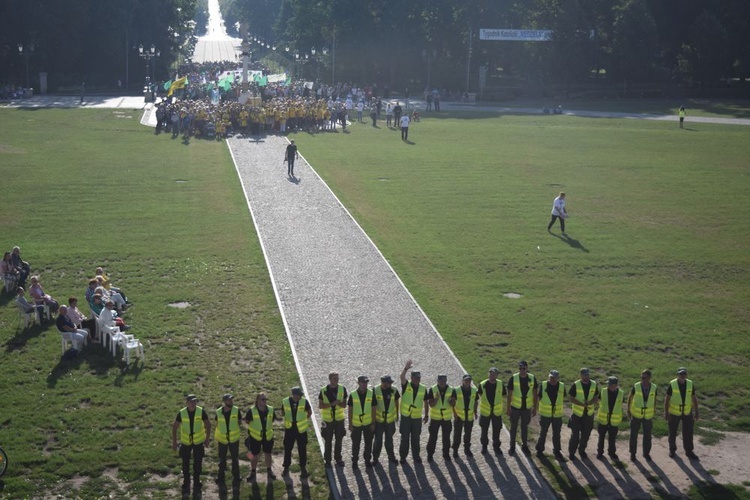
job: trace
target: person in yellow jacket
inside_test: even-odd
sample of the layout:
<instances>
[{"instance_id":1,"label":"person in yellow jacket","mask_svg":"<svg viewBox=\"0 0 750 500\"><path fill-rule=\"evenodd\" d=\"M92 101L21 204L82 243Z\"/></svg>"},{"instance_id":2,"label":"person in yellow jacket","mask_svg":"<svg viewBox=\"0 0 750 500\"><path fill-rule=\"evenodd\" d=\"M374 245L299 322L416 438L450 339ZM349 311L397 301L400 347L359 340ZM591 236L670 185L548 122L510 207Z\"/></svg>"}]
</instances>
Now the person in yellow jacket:
<instances>
[{"instance_id":1,"label":"person in yellow jacket","mask_svg":"<svg viewBox=\"0 0 750 500\"><path fill-rule=\"evenodd\" d=\"M284 418L284 424L285 428L283 445L284 443L283 475L287 475L291 460L292 451L296 442L299 456L299 463L301 470L301 477L307 477L308 473L306 468L307 460L307 454L306 449L308 440L308 436L307 432L312 414L312 409L310 403L304 397L304 393L300 387L293 387L291 390L291 396L284 399L282 402L281 412Z\"/></svg>"},{"instance_id":2,"label":"person in yellow jacket","mask_svg":"<svg viewBox=\"0 0 750 500\"><path fill-rule=\"evenodd\" d=\"M400 375L400 381L402 386L400 404L400 431L401 437L399 450L400 458L399 464L405 464L410 448L415 463L422 463L420 452L420 437L423 423L428 423L429 404L426 398L427 390L426 386L421 383L421 372L412 370L411 375L411 381L407 383L406 373L413 365L411 358L406 363ZM422 418L422 411L425 412Z\"/></svg>"},{"instance_id":3,"label":"person in yellow jacket","mask_svg":"<svg viewBox=\"0 0 750 500\"><path fill-rule=\"evenodd\" d=\"M429 413L430 421L428 429L429 437L426 449L427 451L427 461L432 463L434 454L436 450L438 433L442 432L442 452L444 460L447 462L451 461L450 453L453 410L456 401L454 389L447 385L447 375L441 373L437 378L437 384L433 386L428 390L426 398L430 407Z\"/></svg>"},{"instance_id":4,"label":"person in yellow jacket","mask_svg":"<svg viewBox=\"0 0 750 500\"><path fill-rule=\"evenodd\" d=\"M478 417L478 411L479 399L477 394L478 390L473 384L471 375L464 374L462 384L454 389L456 400L454 407L454 434L452 446L453 450L453 457L458 459L458 450L463 432L464 453L468 457L473 457L471 450L471 434L474 422Z\"/></svg>"},{"instance_id":5,"label":"person in yellow jacket","mask_svg":"<svg viewBox=\"0 0 750 500\"><path fill-rule=\"evenodd\" d=\"M499 455L502 454L501 447L500 434L503 424L502 418L503 410L503 402L507 395L507 391L506 387L502 381L498 379L499 369L493 366L489 371L488 378L480 383L476 393L479 409L479 423L481 430L480 442L482 447L481 451L484 455L488 451L489 439L488 435L490 424L492 427L492 442L494 452ZM466 456L471 456L468 452Z\"/></svg>"},{"instance_id":6,"label":"person in yellow jacket","mask_svg":"<svg viewBox=\"0 0 750 500\"><path fill-rule=\"evenodd\" d=\"M636 461L636 455L638 443L638 436L641 425L643 428L643 456L647 461L651 461L650 452L652 445L652 425L655 409L657 391L657 387L651 383L652 372L646 369L641 372L641 378L640 382L635 383L629 395L627 403L628 415L630 419L630 437L629 448L631 461Z\"/></svg>"},{"instance_id":7,"label":"person in yellow jacket","mask_svg":"<svg viewBox=\"0 0 750 500\"><path fill-rule=\"evenodd\" d=\"M248 429L248 436L245 441L245 443L251 454L251 472L246 482L253 483L256 479L256 471L259 455L263 452L267 469L267 478L269 482L274 481L276 477L272 469L272 452L274 441L273 427L274 413L273 407L267 404L267 396L264 392L260 392L257 396L254 405L246 412L245 419Z\"/></svg>"},{"instance_id":8,"label":"person in yellow jacket","mask_svg":"<svg viewBox=\"0 0 750 500\"><path fill-rule=\"evenodd\" d=\"M220 487L225 486L225 473L227 466L227 453L231 454L232 468L233 488L239 488L240 482L239 451L239 446L241 431L240 427L241 413L240 408L233 406L233 394L226 394L222 397L223 405L216 410L216 424L214 437L218 445L219 464L218 469L217 482Z\"/></svg>"},{"instance_id":9,"label":"person in yellow jacket","mask_svg":"<svg viewBox=\"0 0 750 500\"><path fill-rule=\"evenodd\" d=\"M559 460L563 459L563 455L561 451L561 440L562 418L564 411L564 400L565 392L564 383L559 381L560 376L558 370L551 370L548 376L548 380L540 383L538 396L539 402L540 428L540 434L536 446L537 457L542 457L544 452L548 430L552 427L553 454Z\"/></svg>"},{"instance_id":10,"label":"person in yellow jacket","mask_svg":"<svg viewBox=\"0 0 750 500\"><path fill-rule=\"evenodd\" d=\"M623 403L624 391L618 387L618 378L614 376L610 376L607 380L607 387L601 389L600 396L600 402L597 416L598 426L597 428L599 437L598 439L597 458L603 458L605 437L608 438L608 456L614 460L619 460L616 451L616 439L618 431L618 427L622 420L623 412Z\"/></svg>"},{"instance_id":11,"label":"person in yellow jacket","mask_svg":"<svg viewBox=\"0 0 750 500\"><path fill-rule=\"evenodd\" d=\"M208 447L210 443L211 424L209 417L197 403L198 399L193 393L186 396L186 406L179 411L172 427L172 448L179 451L182 461L182 468L183 478L182 491L183 495L190 495L190 457L193 456L193 486L194 492L200 492L202 487L200 479L204 454L204 447ZM179 431L180 440L178 445L177 435Z\"/></svg>"},{"instance_id":12,"label":"person in yellow jacket","mask_svg":"<svg viewBox=\"0 0 750 500\"><path fill-rule=\"evenodd\" d=\"M377 400L373 390L368 387L369 379L366 375L360 375L357 380L357 390L351 393L347 402L348 409L349 427L352 443L352 469L359 469L359 454L362 439L364 435L364 456L367 469L372 468L372 444L374 435L377 407Z\"/></svg>"},{"instance_id":13,"label":"person in yellow jacket","mask_svg":"<svg viewBox=\"0 0 750 500\"><path fill-rule=\"evenodd\" d=\"M669 457L674 457L677 449L676 438L679 425L682 423L682 429L683 447L688 458L698 460L694 452L693 438L694 424L699 418L698 404L693 381L687 378L687 368L681 367L677 371L678 377L672 380L667 388L664 404L665 417L668 422Z\"/></svg>"},{"instance_id":14,"label":"person in yellow jacket","mask_svg":"<svg viewBox=\"0 0 750 500\"><path fill-rule=\"evenodd\" d=\"M373 447L373 465L379 465L379 458L384 442L389 461L397 464L398 460L395 455L394 450L393 440L399 415L399 404L400 394L398 389L393 388L393 378L389 375L381 376L381 384L373 389L377 400L376 404L377 410L375 431Z\"/></svg>"},{"instance_id":15,"label":"person in yellow jacket","mask_svg":"<svg viewBox=\"0 0 750 500\"><path fill-rule=\"evenodd\" d=\"M332 453L337 465L343 468L342 447L343 439L346 435L345 418L345 410L347 398L347 391L345 387L339 384L339 374L332 371L329 375L329 384L320 390L318 405L320 409L322 420L321 434L324 440L324 460L326 468L331 468ZM335 447L332 451L334 436L336 441Z\"/></svg>"},{"instance_id":16,"label":"person in yellow jacket","mask_svg":"<svg viewBox=\"0 0 750 500\"><path fill-rule=\"evenodd\" d=\"M579 370L580 378L572 384L568 392L572 405L572 413L568 425L571 430L571 436L568 447L570 460L576 460L576 450L580 455L581 459L587 459L586 450L589 438L594 426L594 410L599 397L598 383L590 379L590 368L584 367Z\"/></svg>"},{"instance_id":17,"label":"person in yellow jacket","mask_svg":"<svg viewBox=\"0 0 750 500\"><path fill-rule=\"evenodd\" d=\"M528 372L528 362L521 360L519 364L519 371L508 381L507 390L507 413L510 417L510 441L509 455L515 455L516 439L519 421L521 426L522 452L527 455L531 454L527 444L528 434L528 426L532 418L536 415L538 408L538 397L537 382L535 376Z\"/></svg>"}]
</instances>

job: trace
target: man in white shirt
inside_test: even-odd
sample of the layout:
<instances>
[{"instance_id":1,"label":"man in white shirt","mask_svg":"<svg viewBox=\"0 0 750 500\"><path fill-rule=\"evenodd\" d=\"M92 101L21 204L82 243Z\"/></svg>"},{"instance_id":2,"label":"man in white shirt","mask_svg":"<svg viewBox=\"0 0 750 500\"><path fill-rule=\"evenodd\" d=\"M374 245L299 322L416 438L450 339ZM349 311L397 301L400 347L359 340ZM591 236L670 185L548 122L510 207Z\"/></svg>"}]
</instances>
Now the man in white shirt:
<instances>
[{"instance_id":1,"label":"man in white shirt","mask_svg":"<svg viewBox=\"0 0 750 500\"><path fill-rule=\"evenodd\" d=\"M410 120L409 116L406 114L400 117L401 137L403 141L408 141L408 133Z\"/></svg>"},{"instance_id":2,"label":"man in white shirt","mask_svg":"<svg viewBox=\"0 0 750 500\"><path fill-rule=\"evenodd\" d=\"M559 196L555 198L552 209L551 214L551 220L548 225L548 231L552 231L550 230L558 218L560 219L560 224L563 236L567 236L565 232L565 219L568 217L565 206L565 192L560 192Z\"/></svg>"}]
</instances>

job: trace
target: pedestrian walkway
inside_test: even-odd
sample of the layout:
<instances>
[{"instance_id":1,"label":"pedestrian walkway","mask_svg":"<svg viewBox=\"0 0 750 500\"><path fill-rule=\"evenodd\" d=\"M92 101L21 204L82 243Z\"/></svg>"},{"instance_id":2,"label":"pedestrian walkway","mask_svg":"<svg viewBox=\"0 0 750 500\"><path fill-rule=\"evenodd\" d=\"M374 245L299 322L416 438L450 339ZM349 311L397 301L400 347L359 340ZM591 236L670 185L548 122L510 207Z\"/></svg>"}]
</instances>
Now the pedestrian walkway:
<instances>
[{"instance_id":1,"label":"pedestrian walkway","mask_svg":"<svg viewBox=\"0 0 750 500\"><path fill-rule=\"evenodd\" d=\"M228 141L248 202L269 269L277 299L305 391L315 408L315 427L320 440L320 421L317 406L317 393L327 382L327 373L339 371L341 383L351 390L356 389L356 377L367 374L374 386L382 375L389 374L397 379L406 361L412 359L425 384L434 385L438 374L447 373L449 385L459 385L464 369L380 252L326 185L305 161L298 160L295 178L287 177L286 165L282 162L287 140L275 135L254 140L233 138ZM522 454L512 457L479 454L479 429L476 425L473 433L475 457L471 459L459 458L448 464L438 457L434 464L394 466L382 461L378 468L353 470L348 459L345 468L336 468L330 471L332 488L343 498L483 498L515 497L548 498L553 494ZM422 435L422 451L426 445L427 430L425 425ZM344 455L350 457L349 441L346 437ZM486 374L473 374L477 382ZM506 450L509 442L505 436L503 446Z\"/></svg>"},{"instance_id":2,"label":"pedestrian walkway","mask_svg":"<svg viewBox=\"0 0 750 500\"><path fill-rule=\"evenodd\" d=\"M198 38L192 57L192 62L197 63L227 61L237 61L237 56L241 51L241 39L228 36L226 30L221 14L218 0L209 0L208 5L209 17L206 35Z\"/></svg>"}]
</instances>

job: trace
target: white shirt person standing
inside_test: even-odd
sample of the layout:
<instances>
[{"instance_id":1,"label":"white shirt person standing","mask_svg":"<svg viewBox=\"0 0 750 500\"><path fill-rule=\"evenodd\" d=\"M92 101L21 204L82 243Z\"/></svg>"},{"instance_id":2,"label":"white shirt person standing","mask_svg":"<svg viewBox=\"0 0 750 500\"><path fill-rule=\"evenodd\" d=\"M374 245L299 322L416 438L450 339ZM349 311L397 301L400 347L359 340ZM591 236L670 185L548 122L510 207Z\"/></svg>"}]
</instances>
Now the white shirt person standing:
<instances>
[{"instance_id":1,"label":"white shirt person standing","mask_svg":"<svg viewBox=\"0 0 750 500\"><path fill-rule=\"evenodd\" d=\"M563 236L567 236L565 232L565 220L568 216L565 206L565 192L560 192L558 196L554 200L552 209L551 214L551 219L548 225L548 231L552 231L550 230L558 218L560 219L560 224Z\"/></svg>"},{"instance_id":2,"label":"white shirt person standing","mask_svg":"<svg viewBox=\"0 0 750 500\"><path fill-rule=\"evenodd\" d=\"M410 120L409 116L406 114L400 117L401 137L403 141L408 141L408 132L409 128Z\"/></svg>"}]
</instances>

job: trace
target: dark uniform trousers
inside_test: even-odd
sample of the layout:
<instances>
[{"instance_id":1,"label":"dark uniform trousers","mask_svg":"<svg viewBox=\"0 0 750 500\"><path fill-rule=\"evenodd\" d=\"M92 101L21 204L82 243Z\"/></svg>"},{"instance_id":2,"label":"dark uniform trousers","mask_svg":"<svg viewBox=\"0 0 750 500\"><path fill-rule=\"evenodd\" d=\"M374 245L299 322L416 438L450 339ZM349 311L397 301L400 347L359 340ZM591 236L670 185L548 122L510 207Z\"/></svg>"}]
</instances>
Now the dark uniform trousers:
<instances>
[{"instance_id":1,"label":"dark uniform trousers","mask_svg":"<svg viewBox=\"0 0 750 500\"><path fill-rule=\"evenodd\" d=\"M227 454L230 454L232 462L232 474L234 482L240 482L239 451L239 439L237 442L229 443L228 444L218 443L219 463L217 480L221 482L225 482L225 473L227 466Z\"/></svg>"},{"instance_id":2,"label":"dark uniform trousers","mask_svg":"<svg viewBox=\"0 0 750 500\"><path fill-rule=\"evenodd\" d=\"M383 441L385 438L385 446L386 452L389 458L395 458L393 439L395 433L396 427L395 421L387 424L383 422L381 423L376 423L374 438L373 453L373 459L378 460L383 446Z\"/></svg>"},{"instance_id":3,"label":"dark uniform trousers","mask_svg":"<svg viewBox=\"0 0 750 500\"><path fill-rule=\"evenodd\" d=\"M471 437L474 421L472 420L462 420L459 418L454 418L454 434L452 447L454 451L458 450L461 439L462 431L463 435L464 451L470 451L471 441Z\"/></svg>"},{"instance_id":4,"label":"dark uniform trousers","mask_svg":"<svg viewBox=\"0 0 750 500\"><path fill-rule=\"evenodd\" d=\"M605 436L608 440L608 454L616 454L616 439L618 432L618 426L607 424L603 424L599 423L597 428L599 437L598 440L597 452L601 454L604 452L604 448Z\"/></svg>"},{"instance_id":5,"label":"dark uniform trousers","mask_svg":"<svg viewBox=\"0 0 750 500\"><path fill-rule=\"evenodd\" d=\"M400 458L404 459L408 456L410 445L411 444L412 453L414 458L420 458L420 437L422 426L422 420L419 416L415 418L402 416L399 429L401 436L399 451Z\"/></svg>"},{"instance_id":6,"label":"dark uniform trousers","mask_svg":"<svg viewBox=\"0 0 750 500\"><path fill-rule=\"evenodd\" d=\"M577 450L581 453L585 453L588 442L594 426L594 419L593 415L585 415L583 416L571 415L569 426L572 431L571 437L569 443L569 454L574 454Z\"/></svg>"},{"instance_id":7,"label":"dark uniform trousers","mask_svg":"<svg viewBox=\"0 0 750 500\"><path fill-rule=\"evenodd\" d=\"M353 462L357 462L359 460L360 448L362 439L364 436L364 458L366 462L370 462L372 457L372 446L374 434L374 430L371 425L365 425L363 426L353 426L351 431L352 449L352 458Z\"/></svg>"},{"instance_id":8,"label":"dark uniform trousers","mask_svg":"<svg viewBox=\"0 0 750 500\"><path fill-rule=\"evenodd\" d=\"M449 456L451 443L450 437L452 428L452 424L451 420L431 420L428 429L429 435L428 442L426 447L428 456L432 456L436 450L437 441L439 432L442 432L442 452L444 456Z\"/></svg>"},{"instance_id":9,"label":"dark uniform trousers","mask_svg":"<svg viewBox=\"0 0 750 500\"><path fill-rule=\"evenodd\" d=\"M537 441L536 450L543 453L545 447L547 434L550 426L552 427L552 433L553 451L557 453L561 452L561 439L562 417L550 417L540 416L540 434Z\"/></svg>"},{"instance_id":10,"label":"dark uniform trousers","mask_svg":"<svg viewBox=\"0 0 750 500\"><path fill-rule=\"evenodd\" d=\"M638 446L638 436L641 426L643 427L643 451L644 455L649 455L652 447L652 419L643 419L631 418L630 423L630 439L629 450L631 454L636 454Z\"/></svg>"},{"instance_id":11,"label":"dark uniform trousers","mask_svg":"<svg viewBox=\"0 0 750 500\"><path fill-rule=\"evenodd\" d=\"M306 450L308 439L307 431L300 433L295 425L294 427L285 430L283 441L284 451L283 467L289 467L291 464L291 457L294 446L296 442L299 456L299 464L301 467L305 467L307 462L307 454Z\"/></svg>"},{"instance_id":12,"label":"dark uniform trousers","mask_svg":"<svg viewBox=\"0 0 750 500\"><path fill-rule=\"evenodd\" d=\"M194 481L199 481L202 470L202 463L204 455L204 448L203 443L199 444L188 445L182 444L180 446L180 455L182 459L182 465L183 479L185 484L189 483L190 479L190 461L191 453L193 456L193 475Z\"/></svg>"},{"instance_id":13,"label":"dark uniform trousers","mask_svg":"<svg viewBox=\"0 0 750 500\"><path fill-rule=\"evenodd\" d=\"M488 446L489 442L489 436L488 438L490 424L492 427L492 443L495 450L499 449L501 444L500 438L500 434L503 424L501 415L496 415L484 416L480 415L479 419L479 423L481 430L480 442L483 448Z\"/></svg>"},{"instance_id":14,"label":"dark uniform trousers","mask_svg":"<svg viewBox=\"0 0 750 500\"><path fill-rule=\"evenodd\" d=\"M342 461L342 450L343 438L346 434L345 422L343 421L324 422L324 426L321 431L324 441L325 446L324 453L324 459L325 463L330 463L332 451L331 448L334 437L336 438L335 449L333 452L334 457L336 461Z\"/></svg>"},{"instance_id":15,"label":"dark uniform trousers","mask_svg":"<svg viewBox=\"0 0 750 500\"><path fill-rule=\"evenodd\" d=\"M519 422L520 420L521 428L521 440L523 446L527 446L528 434L528 426L531 420L531 409L522 410L511 406L510 420L511 424L510 430L511 448L515 448L517 431Z\"/></svg>"},{"instance_id":16,"label":"dark uniform trousers","mask_svg":"<svg viewBox=\"0 0 750 500\"><path fill-rule=\"evenodd\" d=\"M668 425L669 430L668 434L669 448L673 453L677 448L676 442L677 432L681 421L682 423L682 435L683 447L686 452L692 452L694 448L693 442L694 420L693 415L691 414L679 416L670 414Z\"/></svg>"}]
</instances>

